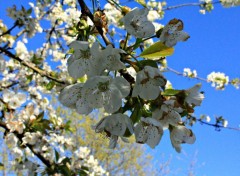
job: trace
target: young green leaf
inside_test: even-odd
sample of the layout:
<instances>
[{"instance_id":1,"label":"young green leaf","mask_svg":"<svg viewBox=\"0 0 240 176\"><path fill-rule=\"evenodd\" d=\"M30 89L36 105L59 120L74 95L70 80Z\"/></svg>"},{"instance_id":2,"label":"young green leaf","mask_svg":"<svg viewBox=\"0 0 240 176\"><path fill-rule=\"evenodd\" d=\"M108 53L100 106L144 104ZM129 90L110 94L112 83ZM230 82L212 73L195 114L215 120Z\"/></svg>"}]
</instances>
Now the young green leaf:
<instances>
[{"instance_id":1,"label":"young green leaf","mask_svg":"<svg viewBox=\"0 0 240 176\"><path fill-rule=\"evenodd\" d=\"M178 94L180 91L181 93L181 90L167 89L165 91L161 93L163 96L174 96Z\"/></svg>"},{"instance_id":2,"label":"young green leaf","mask_svg":"<svg viewBox=\"0 0 240 176\"><path fill-rule=\"evenodd\" d=\"M152 45L143 51L140 55L140 56L145 58L154 60L155 59L159 59L161 57L169 56L173 54L174 50L174 48L170 47L168 47L161 42L159 42L161 41L157 42Z\"/></svg>"},{"instance_id":3,"label":"young green leaf","mask_svg":"<svg viewBox=\"0 0 240 176\"><path fill-rule=\"evenodd\" d=\"M144 7L147 7L145 0L135 0L136 2L140 4Z\"/></svg>"}]
</instances>

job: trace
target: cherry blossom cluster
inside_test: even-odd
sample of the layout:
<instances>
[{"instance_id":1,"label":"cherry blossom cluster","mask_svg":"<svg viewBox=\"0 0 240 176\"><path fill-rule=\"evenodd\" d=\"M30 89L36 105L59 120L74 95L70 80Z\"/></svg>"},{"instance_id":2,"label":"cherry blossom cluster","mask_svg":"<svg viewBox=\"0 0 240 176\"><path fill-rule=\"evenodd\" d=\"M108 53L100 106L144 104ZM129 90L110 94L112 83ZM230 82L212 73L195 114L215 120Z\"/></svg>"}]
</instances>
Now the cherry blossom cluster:
<instances>
[{"instance_id":1,"label":"cherry blossom cluster","mask_svg":"<svg viewBox=\"0 0 240 176\"><path fill-rule=\"evenodd\" d=\"M65 133L69 128L69 123L56 113L56 108L50 102L51 96L58 96L59 101L66 107L74 109L80 114L87 115L101 108L108 114L92 127L94 131L104 135L109 138L109 148L118 147L118 139L128 143L128 138L134 134L137 143L149 145L153 149L159 144L165 130L169 130L172 145L177 152L181 152L181 144L186 143L191 144L195 142L196 138L193 132L187 128L187 124L182 118L193 114L195 106L200 106L204 96L200 91L201 84L197 84L191 88L184 90L173 89L170 82L165 77L164 73L167 67L167 56L173 55L173 47L180 41L185 41L189 39L189 35L183 29L183 22L179 19L172 19L164 27L160 20L164 15L165 2L159 2L152 0L139 2L144 8L131 8L120 5L118 1L111 0L104 7L104 11L98 7L88 14L83 7L84 1L80 0L81 10L77 8L78 4L76 0L53 1L49 0L39 0L34 3L30 2L28 7L20 7L15 5L7 9L6 14L15 22L9 27L4 19L0 19L0 106L1 114L0 125L4 130L4 140L14 158L13 166L17 173L30 168L27 172L31 174L36 172L50 175L67 173L71 175L83 174L92 175L108 175L108 172L103 169L88 148L78 145L74 139ZM237 88L240 83L238 78L230 81L225 74L212 72L206 79L219 89L223 89L229 82ZM197 75L196 70L185 69L183 75L194 79ZM239 4L238 0L233 1L221 0L222 5L226 7ZM45 40L36 49L31 46L39 36ZM205 1L203 10L212 10L212 1ZM221 117L217 119L223 126L227 126L227 121ZM108 38L108 33L112 38L112 42ZM208 122L208 117L201 119Z\"/></svg>"},{"instance_id":2,"label":"cherry blossom cluster","mask_svg":"<svg viewBox=\"0 0 240 176\"><path fill-rule=\"evenodd\" d=\"M170 137L172 144L176 151L180 152L181 148L180 144L185 143L191 144L195 142L195 135L190 129L186 128L182 119L183 113L193 113L195 105L199 107L204 97L199 91L202 85L198 84L187 90L176 90L174 95L166 93L166 85L167 81L163 74L160 70L156 61L152 61L152 65L145 64L139 65L143 60L136 60L136 63L132 60L128 50L114 48L110 43L105 48L100 42L95 42L91 44L87 41L77 41L72 42L69 46L72 52L68 60L68 72L70 76L77 80L82 80L83 75L88 77L85 80L65 87L61 92L59 96L59 100L64 106L75 109L79 114L89 114L95 109L102 108L111 115L105 117L93 127L97 133L102 133L110 138L109 147L114 149L117 145L118 138L120 138L125 142L129 141L126 138L134 133L137 143L146 144L153 148L158 145L163 134L163 130L170 130ZM149 9L145 8L142 9L136 8L126 13L121 20L128 34L138 38L145 38L153 36L156 32L155 27L152 22L148 20ZM183 31L183 22L178 19L173 19L162 29L159 38L162 44L166 48L170 48L176 45L178 41L185 41L190 37L187 33ZM139 114L147 106L149 107L144 110L149 113L135 117L135 113ZM129 74L133 81L123 76L122 71L125 71ZM127 70L132 68L136 75L130 75ZM135 105L129 105L127 104L134 101ZM145 61L151 62L149 59Z\"/></svg>"}]
</instances>

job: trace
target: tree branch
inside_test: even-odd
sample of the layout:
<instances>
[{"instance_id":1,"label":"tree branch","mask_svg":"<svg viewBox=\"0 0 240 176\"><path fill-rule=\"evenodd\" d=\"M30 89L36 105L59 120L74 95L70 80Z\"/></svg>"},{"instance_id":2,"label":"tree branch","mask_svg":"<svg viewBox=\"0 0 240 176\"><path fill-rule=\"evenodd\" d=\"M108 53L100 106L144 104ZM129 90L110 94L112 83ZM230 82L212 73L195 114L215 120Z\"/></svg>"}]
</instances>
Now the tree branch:
<instances>
[{"instance_id":1,"label":"tree branch","mask_svg":"<svg viewBox=\"0 0 240 176\"><path fill-rule=\"evenodd\" d=\"M103 31L103 29L97 25L95 24L94 17L90 10L87 6L85 2L83 1L85 0L78 0L78 1L80 5L82 14L83 14L89 17L94 24L99 33L103 39L106 45L112 44L110 45L114 46L113 45L109 40Z\"/></svg>"},{"instance_id":2,"label":"tree branch","mask_svg":"<svg viewBox=\"0 0 240 176\"><path fill-rule=\"evenodd\" d=\"M179 8L189 6L197 6L201 7L201 6L206 4L206 2L201 2L197 3L187 3L174 6L170 6L162 9L162 11L170 10ZM213 2L210 4L217 4L222 2L219 1L215 1L217 2Z\"/></svg>"},{"instance_id":3,"label":"tree branch","mask_svg":"<svg viewBox=\"0 0 240 176\"><path fill-rule=\"evenodd\" d=\"M7 50L1 47L0 46L0 51L6 55L10 57L15 60L19 61L20 63L21 64L31 69L36 73L40 74L42 76L47 77L47 78L52 80L58 83L62 84L66 84L67 83L63 81L58 79L51 76L50 73L47 72L39 68L32 63L25 61L18 57L14 55L14 54Z\"/></svg>"},{"instance_id":4,"label":"tree branch","mask_svg":"<svg viewBox=\"0 0 240 176\"><path fill-rule=\"evenodd\" d=\"M217 129L221 128L233 130L240 131L240 128L230 127L227 126L225 127L222 125L210 123L204 121L200 119L195 119L202 124L214 127Z\"/></svg>"},{"instance_id":5,"label":"tree branch","mask_svg":"<svg viewBox=\"0 0 240 176\"><path fill-rule=\"evenodd\" d=\"M33 146L28 144L25 145L30 149L33 154L39 158L42 162L43 163L47 166L45 167L51 168L52 164L51 162L47 160L40 154L34 151ZM7 124L1 121L0 122L0 127L4 128L7 132L10 132L6 125ZM22 138L25 136L23 134L19 134L16 132L14 132L15 136L22 142Z\"/></svg>"},{"instance_id":6,"label":"tree branch","mask_svg":"<svg viewBox=\"0 0 240 176\"><path fill-rule=\"evenodd\" d=\"M18 26L17 20L14 25L9 29L5 32L0 35L0 37L1 37L7 34L10 34L13 29Z\"/></svg>"}]
</instances>

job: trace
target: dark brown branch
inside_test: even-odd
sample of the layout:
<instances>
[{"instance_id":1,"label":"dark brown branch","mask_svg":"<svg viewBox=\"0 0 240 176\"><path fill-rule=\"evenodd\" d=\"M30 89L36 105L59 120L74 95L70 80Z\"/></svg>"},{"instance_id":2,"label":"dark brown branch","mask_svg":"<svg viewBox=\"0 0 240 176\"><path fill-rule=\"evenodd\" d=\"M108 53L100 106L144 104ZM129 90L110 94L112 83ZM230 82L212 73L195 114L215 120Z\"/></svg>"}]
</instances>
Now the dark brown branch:
<instances>
[{"instance_id":1,"label":"dark brown branch","mask_svg":"<svg viewBox=\"0 0 240 176\"><path fill-rule=\"evenodd\" d=\"M0 35L0 37L1 37L7 34L10 34L13 29L18 26L17 20L14 25L9 29L5 32Z\"/></svg>"},{"instance_id":2,"label":"dark brown branch","mask_svg":"<svg viewBox=\"0 0 240 176\"><path fill-rule=\"evenodd\" d=\"M7 89L12 87L20 83L18 81L14 81L16 82L13 82L5 86L0 85L0 91L4 89Z\"/></svg>"},{"instance_id":3,"label":"dark brown branch","mask_svg":"<svg viewBox=\"0 0 240 176\"><path fill-rule=\"evenodd\" d=\"M78 0L78 1L80 5L82 14L88 16L94 24L99 33L103 39L106 45L110 45L109 44L113 45L109 40L105 34L102 28L95 24L94 19L94 17L92 13L88 7L87 6L85 2L83 1L85 0Z\"/></svg>"}]
</instances>

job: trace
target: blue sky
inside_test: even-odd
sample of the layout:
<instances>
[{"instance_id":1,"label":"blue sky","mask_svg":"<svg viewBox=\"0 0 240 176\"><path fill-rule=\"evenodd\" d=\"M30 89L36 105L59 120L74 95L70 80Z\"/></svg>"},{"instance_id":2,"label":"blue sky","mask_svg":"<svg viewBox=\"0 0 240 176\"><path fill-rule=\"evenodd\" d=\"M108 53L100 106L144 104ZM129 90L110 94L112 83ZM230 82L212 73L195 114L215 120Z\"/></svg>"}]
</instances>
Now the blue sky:
<instances>
[{"instance_id":1,"label":"blue sky","mask_svg":"<svg viewBox=\"0 0 240 176\"><path fill-rule=\"evenodd\" d=\"M240 15L240 7L230 8L223 8L219 5L215 5L215 9L210 13L202 16L198 11L199 7L185 7L173 10L167 11L165 17L162 21L164 25L173 18L180 18L184 23L184 30L190 34L191 38L186 42L177 44L174 55L168 58L168 66L173 68L182 72L185 67L196 69L200 77L206 77L210 72L215 71L224 72L231 78L240 77L239 64L240 66L240 25L239 21ZM240 172L240 132L231 130L224 129L219 132L215 131L213 127L197 124L192 128L197 138L195 145L182 145L184 152L180 154L175 153L171 147L168 134L165 134L159 146L153 151L156 160L163 153L166 155L172 155L172 160L171 164L173 168L183 168L181 174L171 174L174 175L184 175L190 162L193 158L195 152L197 152L197 162L195 168L196 175L205 175L210 176L214 175L223 176L237 176ZM229 86L223 91L217 91L208 84L203 82L202 90L205 92L205 98L201 107L198 107L195 113L196 115L207 114L211 116L214 124L214 116L222 116L229 120L229 126L239 127L240 121L240 92L231 86ZM191 87L200 81L180 77L170 72L167 76L175 88L181 89ZM195 2L193 1L171 1L170 5L175 5L186 2ZM184 163L181 159L178 158L184 159Z\"/></svg>"},{"instance_id":2,"label":"blue sky","mask_svg":"<svg viewBox=\"0 0 240 176\"><path fill-rule=\"evenodd\" d=\"M231 78L240 77L240 25L239 21L240 15L240 7L228 8L223 8L219 5L215 5L214 11L205 15L199 14L199 7L185 7L168 11L166 12L165 17L161 22L165 24L170 20L174 18L180 18L184 23L184 31L188 32L191 37L187 42L181 42L176 45L174 55L167 58L169 67L173 68L181 72L187 67L192 69L196 69L200 77L206 77L210 72L215 71L224 72ZM240 172L240 132L226 129L222 129L219 133L213 127L197 124L192 128L197 138L196 144L190 145L183 145L183 152L180 154L176 153L172 147L169 139L169 135L166 131L161 142L154 150L147 150L154 155L154 162L166 160L172 155L170 167L175 171L169 175L186 175L191 161L194 159L194 155L197 151L195 170L196 175L202 175L211 176L215 175L222 176L238 176ZM209 115L214 123L214 116L222 116L229 120L229 126L239 127L240 121L240 92L231 86L229 86L223 91L217 91L209 84L203 82L202 90L205 92L205 99L200 107L196 108L195 115L205 114ZM173 83L174 88L183 89L191 87L200 81L177 76L173 73L169 73L165 76ZM7 5L16 2L19 4L21 2L12 0L6 1L1 0L0 3L0 18L5 18L6 13L4 10ZM198 2L182 0L180 1L172 1L167 4L172 5L188 2ZM163 153L165 157L162 157Z\"/></svg>"}]
</instances>

